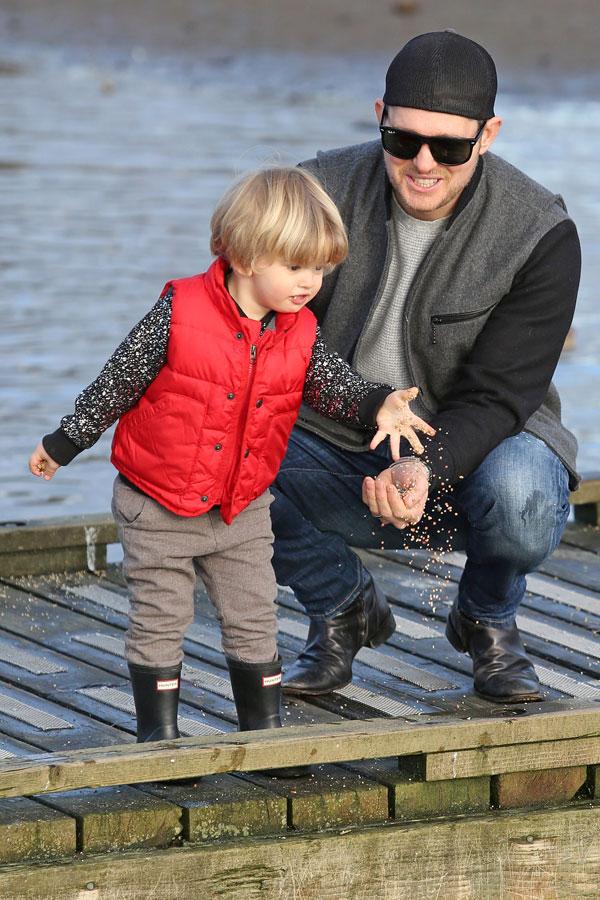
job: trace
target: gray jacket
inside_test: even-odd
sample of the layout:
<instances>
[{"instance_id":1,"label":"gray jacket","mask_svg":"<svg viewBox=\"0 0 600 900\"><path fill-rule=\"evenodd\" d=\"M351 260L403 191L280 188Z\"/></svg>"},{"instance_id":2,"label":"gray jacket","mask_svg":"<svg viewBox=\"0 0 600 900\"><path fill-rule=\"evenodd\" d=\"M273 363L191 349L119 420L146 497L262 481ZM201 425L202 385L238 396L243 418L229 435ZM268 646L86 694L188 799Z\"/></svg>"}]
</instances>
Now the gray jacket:
<instances>
[{"instance_id":1,"label":"gray jacket","mask_svg":"<svg viewBox=\"0 0 600 900\"><path fill-rule=\"evenodd\" d=\"M549 341L543 328L529 322L531 342L546 341L554 347L547 380L537 394L528 386L526 396L520 396L518 377L505 389L500 364L490 372L481 366L481 385L471 370L467 400L447 402L476 356L477 341L487 323L511 294L516 276L523 270L540 240L562 222L570 222L562 200L497 156L488 153L481 157L475 174L448 223L434 243L415 277L405 304L404 328L397 341L402 342L414 384L419 385L429 421L437 428L436 449L427 451L435 473L448 472L450 481L470 473L501 440L524 429L544 440L565 463L575 484L576 439L561 423L560 399L550 381L573 309L569 307L561 317L561 332ZM387 272L390 218L390 190L379 141L326 152L303 164L318 177L338 206L348 230L350 249L347 261L328 277L312 306L329 346L350 361L363 328L381 295ZM340 446L359 451L367 448L370 434L327 420L303 407L300 424ZM574 304L579 269L557 291L566 294L564 304ZM528 360L506 359L506 365L522 365L525 372ZM551 302L563 303L560 296Z\"/></svg>"}]
</instances>

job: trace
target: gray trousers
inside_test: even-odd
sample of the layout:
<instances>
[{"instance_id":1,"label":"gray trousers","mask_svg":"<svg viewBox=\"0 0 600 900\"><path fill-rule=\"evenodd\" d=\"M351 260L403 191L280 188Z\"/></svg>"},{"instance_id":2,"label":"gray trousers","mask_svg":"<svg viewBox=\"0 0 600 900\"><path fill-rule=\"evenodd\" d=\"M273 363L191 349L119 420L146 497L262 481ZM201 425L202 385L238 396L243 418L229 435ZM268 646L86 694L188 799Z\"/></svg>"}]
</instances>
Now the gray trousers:
<instances>
[{"instance_id":1,"label":"gray trousers","mask_svg":"<svg viewBox=\"0 0 600 900\"><path fill-rule=\"evenodd\" d=\"M126 643L128 662L146 666L166 667L178 665L183 657L182 643L185 632L194 619L194 595L197 573L201 576L220 622L222 647L226 655L249 662L272 662L277 656L276 582L271 563L273 538L269 510L272 498L268 490L259 496L228 525L223 522L217 508L197 517L185 517L174 514L149 497L132 488L117 475L114 484L112 508L124 552L123 570L130 592L130 612Z\"/></svg>"}]
</instances>

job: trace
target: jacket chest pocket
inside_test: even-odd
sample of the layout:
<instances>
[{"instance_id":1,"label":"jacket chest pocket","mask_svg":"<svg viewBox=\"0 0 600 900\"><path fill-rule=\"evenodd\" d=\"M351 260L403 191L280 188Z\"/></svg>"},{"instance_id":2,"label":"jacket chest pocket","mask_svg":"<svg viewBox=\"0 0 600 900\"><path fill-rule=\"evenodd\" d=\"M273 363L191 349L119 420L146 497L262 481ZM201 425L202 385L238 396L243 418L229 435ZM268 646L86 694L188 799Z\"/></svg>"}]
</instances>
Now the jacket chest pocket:
<instances>
[{"instance_id":1,"label":"jacket chest pocket","mask_svg":"<svg viewBox=\"0 0 600 900\"><path fill-rule=\"evenodd\" d=\"M453 343L455 339L460 343L470 339L474 339L484 325L483 317L488 316L497 304L495 303L482 308L461 313L435 314L430 317L430 328L431 344L436 344L440 340L448 339ZM446 326L459 326L455 331L446 330Z\"/></svg>"}]
</instances>

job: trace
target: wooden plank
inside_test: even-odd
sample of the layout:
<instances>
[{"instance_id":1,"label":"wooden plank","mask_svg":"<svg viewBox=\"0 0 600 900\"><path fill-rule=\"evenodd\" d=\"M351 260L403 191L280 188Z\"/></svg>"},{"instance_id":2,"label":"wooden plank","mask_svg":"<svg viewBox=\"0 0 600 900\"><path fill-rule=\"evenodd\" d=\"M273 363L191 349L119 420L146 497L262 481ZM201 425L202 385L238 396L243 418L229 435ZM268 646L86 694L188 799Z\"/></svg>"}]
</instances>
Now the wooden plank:
<instances>
[{"instance_id":1,"label":"wooden plank","mask_svg":"<svg viewBox=\"0 0 600 900\"><path fill-rule=\"evenodd\" d=\"M453 757L452 751L485 747L488 754L498 747L503 747L497 752L500 762L508 744L536 744L543 736L548 744L578 738L572 743L586 748L587 755L593 755L600 740L600 711L597 706L574 702L553 704L557 711L512 717L469 720L441 720L425 716L416 723L382 719L326 725L292 727L270 731L248 732L199 738L182 738L168 742L82 750L43 756L30 760L0 760L0 796L15 796L118 784L194 777L231 771L253 771L278 766L327 763L379 757L404 756L424 753ZM445 778L458 777L464 773L451 771ZM546 760L540 768L552 766L554 762ZM486 774L477 770L468 775ZM517 750L525 754L525 746Z\"/></svg>"},{"instance_id":2,"label":"wooden plank","mask_svg":"<svg viewBox=\"0 0 600 900\"><path fill-rule=\"evenodd\" d=\"M103 898L136 897L187 900L198 897L218 897L222 900L238 900L242 896L279 900L283 897L366 900L382 897L430 900L443 896L458 900L510 900L572 900L576 897L597 898L600 869L600 806L515 813L511 812L447 821L382 826L302 837L274 838L106 856L77 860L67 866L50 864L6 867L0 870L0 895L25 900L81 900L85 896Z\"/></svg>"},{"instance_id":3,"label":"wooden plank","mask_svg":"<svg viewBox=\"0 0 600 900\"><path fill-rule=\"evenodd\" d=\"M58 750L62 751L65 747L76 748L114 744L123 746L129 738L127 734L107 724L103 724L56 703L5 683L0 683L0 732L16 739L24 741L47 752Z\"/></svg>"},{"instance_id":4,"label":"wooden plank","mask_svg":"<svg viewBox=\"0 0 600 900\"><path fill-rule=\"evenodd\" d=\"M285 798L262 786L234 776L224 775L201 778L196 785L158 784L143 785L142 790L179 806L181 810L182 837L189 842L216 840L225 838L259 836L285 833L287 829L287 802Z\"/></svg>"},{"instance_id":5,"label":"wooden plank","mask_svg":"<svg viewBox=\"0 0 600 900\"><path fill-rule=\"evenodd\" d=\"M564 532L561 543L594 553L600 554L600 528L591 524L579 523L568 523Z\"/></svg>"},{"instance_id":6,"label":"wooden plank","mask_svg":"<svg viewBox=\"0 0 600 900\"><path fill-rule=\"evenodd\" d=\"M349 765L350 769L367 775L387 787L390 817L398 821L404 821L443 816L479 813L487 811L490 806L490 778L486 776L477 778L464 778L434 782L427 782L417 776L409 775L400 770L395 759L377 759Z\"/></svg>"},{"instance_id":7,"label":"wooden plank","mask_svg":"<svg viewBox=\"0 0 600 900\"><path fill-rule=\"evenodd\" d=\"M600 762L600 737L592 737L540 742L532 744L522 744L503 747L482 747L477 749L440 753L427 754L425 760L425 779L433 781L454 778L548 769L548 768L592 765Z\"/></svg>"},{"instance_id":8,"label":"wooden plank","mask_svg":"<svg viewBox=\"0 0 600 900\"><path fill-rule=\"evenodd\" d=\"M547 560L539 566L539 571L570 584L579 586L600 594L600 556L561 544Z\"/></svg>"},{"instance_id":9,"label":"wooden plank","mask_svg":"<svg viewBox=\"0 0 600 900\"><path fill-rule=\"evenodd\" d=\"M114 543L118 541L116 525L111 515L107 514L73 515L28 521L20 524L10 523L0 523L0 554L25 551L34 552L47 549L80 546L86 546L91 537L84 532L86 528L96 532L93 536L98 544Z\"/></svg>"},{"instance_id":10,"label":"wooden plank","mask_svg":"<svg viewBox=\"0 0 600 900\"><path fill-rule=\"evenodd\" d=\"M273 779L250 775L245 777L259 784L268 783L271 791L286 799L288 812L288 826L296 831L307 830L317 831L345 825L356 826L384 822L388 817L388 793L386 787L362 773L352 772L333 766L312 767L312 775L297 780Z\"/></svg>"},{"instance_id":11,"label":"wooden plank","mask_svg":"<svg viewBox=\"0 0 600 900\"><path fill-rule=\"evenodd\" d=\"M76 850L76 820L68 815L26 798L7 798L0 801L0 863L6 863L73 855Z\"/></svg>"},{"instance_id":12,"label":"wooden plank","mask_svg":"<svg viewBox=\"0 0 600 900\"><path fill-rule=\"evenodd\" d=\"M591 503L600 503L600 473L594 472L585 474L576 491L571 492L569 502L574 506Z\"/></svg>"},{"instance_id":13,"label":"wooden plank","mask_svg":"<svg viewBox=\"0 0 600 900\"><path fill-rule=\"evenodd\" d=\"M574 799L587 782L587 768L583 766L568 766L563 768L543 769L538 771L522 772L512 772L491 777L491 793L492 805L496 808L504 809L565 804Z\"/></svg>"},{"instance_id":14,"label":"wooden plank","mask_svg":"<svg viewBox=\"0 0 600 900\"><path fill-rule=\"evenodd\" d=\"M577 522L589 523L595 525L600 524L600 474L594 473L584 478L581 483L577 491L571 493L570 500L574 507L574 515Z\"/></svg>"},{"instance_id":15,"label":"wooden plank","mask_svg":"<svg viewBox=\"0 0 600 900\"><path fill-rule=\"evenodd\" d=\"M77 824L77 851L90 853L106 852L123 849L170 846L181 832L181 809L173 803L126 786L115 788L100 788L53 794L42 798L48 807L73 818Z\"/></svg>"},{"instance_id":16,"label":"wooden plank","mask_svg":"<svg viewBox=\"0 0 600 900\"><path fill-rule=\"evenodd\" d=\"M0 523L0 576L6 577L53 572L72 571L79 569L98 570L106 567L106 545L117 540L116 526L111 516L103 515L64 517L19 523Z\"/></svg>"}]
</instances>

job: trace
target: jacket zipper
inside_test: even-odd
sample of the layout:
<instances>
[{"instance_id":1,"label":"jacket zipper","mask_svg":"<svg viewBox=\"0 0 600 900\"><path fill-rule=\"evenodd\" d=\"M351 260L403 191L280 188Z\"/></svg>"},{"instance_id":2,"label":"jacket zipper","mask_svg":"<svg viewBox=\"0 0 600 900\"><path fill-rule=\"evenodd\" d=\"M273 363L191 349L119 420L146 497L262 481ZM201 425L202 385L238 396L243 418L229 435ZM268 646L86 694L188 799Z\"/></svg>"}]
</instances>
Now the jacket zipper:
<instances>
[{"instance_id":1,"label":"jacket zipper","mask_svg":"<svg viewBox=\"0 0 600 900\"><path fill-rule=\"evenodd\" d=\"M471 320L481 316L493 309L496 304L492 304L486 308L464 313L459 313L435 315L430 316L432 344L436 344L436 331L435 326L440 325L457 323Z\"/></svg>"}]
</instances>

